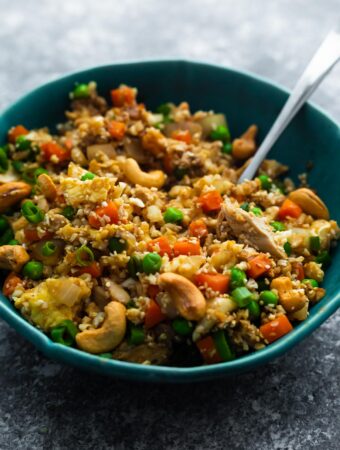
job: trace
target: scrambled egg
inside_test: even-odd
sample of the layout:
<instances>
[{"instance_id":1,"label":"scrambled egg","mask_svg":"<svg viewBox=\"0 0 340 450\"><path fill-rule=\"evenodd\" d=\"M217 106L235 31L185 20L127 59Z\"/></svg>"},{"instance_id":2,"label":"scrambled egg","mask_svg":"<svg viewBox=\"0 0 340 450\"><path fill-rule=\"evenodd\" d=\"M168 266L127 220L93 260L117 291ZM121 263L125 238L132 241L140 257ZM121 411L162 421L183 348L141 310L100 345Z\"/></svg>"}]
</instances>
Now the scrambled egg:
<instances>
[{"instance_id":1,"label":"scrambled egg","mask_svg":"<svg viewBox=\"0 0 340 450\"><path fill-rule=\"evenodd\" d=\"M20 297L14 298L16 308L21 309L25 316L37 326L46 331L57 325L64 320L73 320L82 307L82 301L90 295L90 290L83 279L72 277L62 277L64 278L54 279L50 278L42 282L35 287L24 292Z\"/></svg>"},{"instance_id":2,"label":"scrambled egg","mask_svg":"<svg viewBox=\"0 0 340 450\"><path fill-rule=\"evenodd\" d=\"M76 207L84 203L89 203L99 204L102 202L107 200L109 192L114 191L115 179L111 179L107 177L97 177L92 180L81 181L80 179L65 178L61 179L60 184L67 203Z\"/></svg>"}]
</instances>

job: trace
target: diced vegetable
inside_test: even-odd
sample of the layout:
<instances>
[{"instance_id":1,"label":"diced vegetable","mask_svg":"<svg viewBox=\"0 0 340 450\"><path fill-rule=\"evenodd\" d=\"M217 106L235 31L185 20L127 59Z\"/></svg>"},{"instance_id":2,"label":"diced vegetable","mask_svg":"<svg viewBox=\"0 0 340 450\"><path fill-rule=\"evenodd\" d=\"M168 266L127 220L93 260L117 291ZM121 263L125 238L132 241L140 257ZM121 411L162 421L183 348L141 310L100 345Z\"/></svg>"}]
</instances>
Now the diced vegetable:
<instances>
[{"instance_id":1,"label":"diced vegetable","mask_svg":"<svg viewBox=\"0 0 340 450\"><path fill-rule=\"evenodd\" d=\"M222 149L223 150L221 150L223 154L232 154L232 144L229 142L227 142L223 144Z\"/></svg>"},{"instance_id":2,"label":"diced vegetable","mask_svg":"<svg viewBox=\"0 0 340 450\"><path fill-rule=\"evenodd\" d=\"M128 340L129 344L134 345L138 345L144 342L145 336L145 334L143 328L139 326L134 325L130 325L129 329L129 333Z\"/></svg>"},{"instance_id":3,"label":"diced vegetable","mask_svg":"<svg viewBox=\"0 0 340 450\"><path fill-rule=\"evenodd\" d=\"M208 229L205 223L201 218L190 223L189 228L189 233L190 235L199 239L208 235Z\"/></svg>"},{"instance_id":4,"label":"diced vegetable","mask_svg":"<svg viewBox=\"0 0 340 450\"><path fill-rule=\"evenodd\" d=\"M194 242L187 240L180 240L182 241L177 241L174 246L173 249L174 256L185 255L200 255L201 253L201 249L199 241Z\"/></svg>"},{"instance_id":5,"label":"diced vegetable","mask_svg":"<svg viewBox=\"0 0 340 450\"><path fill-rule=\"evenodd\" d=\"M263 175L259 175L259 177L258 178L261 184L261 188L265 190L270 190L272 185L272 182L269 176L264 174Z\"/></svg>"},{"instance_id":6,"label":"diced vegetable","mask_svg":"<svg viewBox=\"0 0 340 450\"><path fill-rule=\"evenodd\" d=\"M209 289L210 288L215 291L223 294L224 293L228 291L230 278L226 275L214 273L200 273L195 276L195 281L197 285L202 286L206 285Z\"/></svg>"},{"instance_id":7,"label":"diced vegetable","mask_svg":"<svg viewBox=\"0 0 340 450\"><path fill-rule=\"evenodd\" d=\"M70 160L70 150L64 148L54 142L48 142L40 145L42 146L40 146L42 152L43 158L47 161L58 164L59 163Z\"/></svg>"},{"instance_id":8,"label":"diced vegetable","mask_svg":"<svg viewBox=\"0 0 340 450\"><path fill-rule=\"evenodd\" d=\"M238 305L241 309L242 308L248 305L252 298L252 293L245 287L238 287L232 291L231 295L233 299Z\"/></svg>"},{"instance_id":9,"label":"diced vegetable","mask_svg":"<svg viewBox=\"0 0 340 450\"><path fill-rule=\"evenodd\" d=\"M312 279L305 279L301 280L301 283L309 285L314 288L317 288L319 285L317 281L318 280Z\"/></svg>"},{"instance_id":10,"label":"diced vegetable","mask_svg":"<svg viewBox=\"0 0 340 450\"><path fill-rule=\"evenodd\" d=\"M192 333L193 329L193 323L183 318L179 317L179 318L174 319L171 324L174 331L178 334L182 336L188 336Z\"/></svg>"},{"instance_id":11,"label":"diced vegetable","mask_svg":"<svg viewBox=\"0 0 340 450\"><path fill-rule=\"evenodd\" d=\"M263 325L259 328L261 333L266 340L271 343L285 335L290 332L293 328L289 320L285 315L281 315L274 320Z\"/></svg>"},{"instance_id":12,"label":"diced vegetable","mask_svg":"<svg viewBox=\"0 0 340 450\"><path fill-rule=\"evenodd\" d=\"M312 252L318 252L320 249L321 244L320 241L320 237L318 236L311 236L309 240L309 247Z\"/></svg>"},{"instance_id":13,"label":"diced vegetable","mask_svg":"<svg viewBox=\"0 0 340 450\"><path fill-rule=\"evenodd\" d=\"M331 257L328 251L324 250L319 253L315 260L317 263L322 264L322 266L323 268L328 266L331 262Z\"/></svg>"},{"instance_id":14,"label":"diced vegetable","mask_svg":"<svg viewBox=\"0 0 340 450\"><path fill-rule=\"evenodd\" d=\"M186 143L187 144L191 144L192 142L192 137L189 131L190 130L176 130L172 132L171 137L173 139L181 141Z\"/></svg>"},{"instance_id":15,"label":"diced vegetable","mask_svg":"<svg viewBox=\"0 0 340 450\"><path fill-rule=\"evenodd\" d=\"M301 281L301 280L305 278L303 264L299 262L295 262L294 264L293 262L293 271L296 275L297 279Z\"/></svg>"},{"instance_id":16,"label":"diced vegetable","mask_svg":"<svg viewBox=\"0 0 340 450\"><path fill-rule=\"evenodd\" d=\"M31 141L24 135L21 135L16 138L15 144L16 150L23 151L31 149L31 145L32 145Z\"/></svg>"},{"instance_id":17,"label":"diced vegetable","mask_svg":"<svg viewBox=\"0 0 340 450\"><path fill-rule=\"evenodd\" d=\"M69 205L62 209L62 211L61 214L69 220L72 221L76 213L76 210L71 206Z\"/></svg>"},{"instance_id":18,"label":"diced vegetable","mask_svg":"<svg viewBox=\"0 0 340 450\"><path fill-rule=\"evenodd\" d=\"M111 253L112 252L121 253L126 250L128 249L127 241L121 238L117 237L113 237L109 239L108 243L108 247Z\"/></svg>"},{"instance_id":19,"label":"diced vegetable","mask_svg":"<svg viewBox=\"0 0 340 450\"><path fill-rule=\"evenodd\" d=\"M289 217L293 218L297 218L301 215L302 211L302 210L299 205L298 205L289 199L286 199L281 206L278 213L278 219L283 220Z\"/></svg>"},{"instance_id":20,"label":"diced vegetable","mask_svg":"<svg viewBox=\"0 0 340 450\"><path fill-rule=\"evenodd\" d=\"M24 217L30 222L36 224L42 221L43 220L45 215L43 211L35 205L32 201L28 200L27 199L22 206L21 211Z\"/></svg>"},{"instance_id":21,"label":"diced vegetable","mask_svg":"<svg viewBox=\"0 0 340 450\"><path fill-rule=\"evenodd\" d=\"M121 140L124 138L126 131L126 124L122 122L111 120L108 124L107 128L109 133L111 137L117 140Z\"/></svg>"},{"instance_id":22,"label":"diced vegetable","mask_svg":"<svg viewBox=\"0 0 340 450\"><path fill-rule=\"evenodd\" d=\"M136 278L138 273L142 271L142 261L140 257L136 255L132 255L129 260L127 266L128 272L131 277Z\"/></svg>"},{"instance_id":23,"label":"diced vegetable","mask_svg":"<svg viewBox=\"0 0 340 450\"><path fill-rule=\"evenodd\" d=\"M102 269L100 265L97 261L94 261L85 267L81 267L77 272L77 275L81 275L86 273L91 275L94 278L98 278L102 276Z\"/></svg>"},{"instance_id":24,"label":"diced vegetable","mask_svg":"<svg viewBox=\"0 0 340 450\"><path fill-rule=\"evenodd\" d=\"M112 90L111 91L111 97L113 105L117 107L130 106L131 106L135 103L136 91L136 90L130 87L123 85L122 84L119 88Z\"/></svg>"},{"instance_id":25,"label":"diced vegetable","mask_svg":"<svg viewBox=\"0 0 340 450\"><path fill-rule=\"evenodd\" d=\"M229 361L235 359L235 356L228 342L224 331L220 330L218 331L212 335L216 349L222 361Z\"/></svg>"},{"instance_id":26,"label":"diced vegetable","mask_svg":"<svg viewBox=\"0 0 340 450\"><path fill-rule=\"evenodd\" d=\"M157 303L152 299L150 299L149 305L145 313L145 328L148 329L153 327L164 320L167 317L162 313L161 309Z\"/></svg>"},{"instance_id":27,"label":"diced vegetable","mask_svg":"<svg viewBox=\"0 0 340 450\"><path fill-rule=\"evenodd\" d=\"M214 129L212 130L210 134L210 138L213 140L220 140L223 142L229 142L230 140L230 133L228 128L224 125L219 125Z\"/></svg>"},{"instance_id":28,"label":"diced vegetable","mask_svg":"<svg viewBox=\"0 0 340 450\"><path fill-rule=\"evenodd\" d=\"M205 117L199 121L200 126L201 125L203 132L203 137L205 137L209 136L211 132L219 126L223 125L221 126L227 127L227 123L226 118L224 114L213 114Z\"/></svg>"},{"instance_id":29,"label":"diced vegetable","mask_svg":"<svg viewBox=\"0 0 340 450\"><path fill-rule=\"evenodd\" d=\"M205 364L213 364L218 363L222 361L222 359L217 350L214 340L211 336L206 336L206 337L196 342L196 344L200 352L202 357Z\"/></svg>"},{"instance_id":30,"label":"diced vegetable","mask_svg":"<svg viewBox=\"0 0 340 450\"><path fill-rule=\"evenodd\" d=\"M162 262L160 255L156 253L149 253L144 256L144 257L142 261L142 268L145 273L150 274L158 272L161 268Z\"/></svg>"},{"instance_id":31,"label":"diced vegetable","mask_svg":"<svg viewBox=\"0 0 340 450\"><path fill-rule=\"evenodd\" d=\"M42 277L43 271L43 265L41 262L37 261L28 261L24 266L22 272L24 276L33 280L38 280Z\"/></svg>"},{"instance_id":32,"label":"diced vegetable","mask_svg":"<svg viewBox=\"0 0 340 450\"><path fill-rule=\"evenodd\" d=\"M249 212L249 203L247 202L245 202L241 204L240 207L241 208L246 211Z\"/></svg>"},{"instance_id":33,"label":"diced vegetable","mask_svg":"<svg viewBox=\"0 0 340 450\"><path fill-rule=\"evenodd\" d=\"M22 282L21 278L15 273L14 272L10 272L5 279L2 289L3 294L8 297L8 296L12 295L15 290L16 290L17 286L21 284Z\"/></svg>"},{"instance_id":34,"label":"diced vegetable","mask_svg":"<svg viewBox=\"0 0 340 450\"><path fill-rule=\"evenodd\" d=\"M203 211L203 212L207 213L219 211L221 208L223 201L223 199L220 193L216 190L212 191L210 191L201 195L198 199L198 203L201 207Z\"/></svg>"},{"instance_id":35,"label":"diced vegetable","mask_svg":"<svg viewBox=\"0 0 340 450\"><path fill-rule=\"evenodd\" d=\"M284 231L286 228L284 224L282 222L278 221L274 221L269 224L273 227L274 231Z\"/></svg>"},{"instance_id":36,"label":"diced vegetable","mask_svg":"<svg viewBox=\"0 0 340 450\"><path fill-rule=\"evenodd\" d=\"M147 245L147 250L151 252L155 252L159 253L160 256L164 256L166 254L171 257L172 250L168 240L165 236L161 236L161 237L155 239L148 242Z\"/></svg>"},{"instance_id":37,"label":"diced vegetable","mask_svg":"<svg viewBox=\"0 0 340 450\"><path fill-rule=\"evenodd\" d=\"M245 285L247 281L247 278L245 273L243 270L236 268L232 268L231 271L231 288L234 289L238 287L241 287Z\"/></svg>"},{"instance_id":38,"label":"diced vegetable","mask_svg":"<svg viewBox=\"0 0 340 450\"><path fill-rule=\"evenodd\" d=\"M172 207L168 207L170 208L167 208L163 215L164 221L167 223L180 223L183 219L183 213L179 209Z\"/></svg>"},{"instance_id":39,"label":"diced vegetable","mask_svg":"<svg viewBox=\"0 0 340 450\"><path fill-rule=\"evenodd\" d=\"M93 180L96 176L96 175L91 172L86 172L85 174L80 177L81 181Z\"/></svg>"},{"instance_id":40,"label":"diced vegetable","mask_svg":"<svg viewBox=\"0 0 340 450\"><path fill-rule=\"evenodd\" d=\"M248 262L249 267L247 271L247 275L251 278L255 279L267 272L271 267L271 261L269 257L267 255L263 254L258 254L258 255L249 259Z\"/></svg>"},{"instance_id":41,"label":"diced vegetable","mask_svg":"<svg viewBox=\"0 0 340 450\"><path fill-rule=\"evenodd\" d=\"M18 125L14 127L13 127L9 130L8 137L9 142L13 143L14 144L19 136L28 134L29 132L29 130L23 126L22 125Z\"/></svg>"},{"instance_id":42,"label":"diced vegetable","mask_svg":"<svg viewBox=\"0 0 340 450\"><path fill-rule=\"evenodd\" d=\"M277 305L278 301L278 296L273 291L267 290L263 290L260 294L260 302L261 300L264 304L265 305Z\"/></svg>"},{"instance_id":43,"label":"diced vegetable","mask_svg":"<svg viewBox=\"0 0 340 450\"><path fill-rule=\"evenodd\" d=\"M260 217L258 216L262 216L262 212L261 208L257 207L255 207L251 209L251 211L254 215Z\"/></svg>"},{"instance_id":44,"label":"diced vegetable","mask_svg":"<svg viewBox=\"0 0 340 450\"><path fill-rule=\"evenodd\" d=\"M55 327L51 329L51 337L54 342L67 346L70 346L74 344L75 340L78 330L75 324L70 320L64 320L59 324Z\"/></svg>"},{"instance_id":45,"label":"diced vegetable","mask_svg":"<svg viewBox=\"0 0 340 450\"><path fill-rule=\"evenodd\" d=\"M9 163L7 155L3 148L0 147L0 173L6 173L9 167Z\"/></svg>"},{"instance_id":46,"label":"diced vegetable","mask_svg":"<svg viewBox=\"0 0 340 450\"><path fill-rule=\"evenodd\" d=\"M82 99L87 98L90 96L90 92L88 84L82 83L76 85L72 93L72 97L75 99Z\"/></svg>"},{"instance_id":47,"label":"diced vegetable","mask_svg":"<svg viewBox=\"0 0 340 450\"><path fill-rule=\"evenodd\" d=\"M88 219L90 226L97 229L101 228L102 225L100 220L98 219L105 216L106 220L108 217L110 225L111 224L116 223L118 223L119 219L118 208L116 204L112 201L109 201L107 205L108 206L101 207L96 209L95 211L95 215L90 215Z\"/></svg>"},{"instance_id":48,"label":"diced vegetable","mask_svg":"<svg viewBox=\"0 0 340 450\"><path fill-rule=\"evenodd\" d=\"M43 256L47 256L47 257L52 255L56 252L57 248L57 247L53 241L47 241L43 244L41 252Z\"/></svg>"},{"instance_id":49,"label":"diced vegetable","mask_svg":"<svg viewBox=\"0 0 340 450\"><path fill-rule=\"evenodd\" d=\"M260 313L261 313L259 304L254 300L252 300L248 303L247 308L249 312L249 316L250 320L256 320L260 317Z\"/></svg>"},{"instance_id":50,"label":"diced vegetable","mask_svg":"<svg viewBox=\"0 0 340 450\"><path fill-rule=\"evenodd\" d=\"M290 256L292 252L292 248L290 243L287 240L283 246L284 249L288 257L289 256Z\"/></svg>"},{"instance_id":51,"label":"diced vegetable","mask_svg":"<svg viewBox=\"0 0 340 450\"><path fill-rule=\"evenodd\" d=\"M86 267L90 266L93 262L94 260L94 256L93 252L88 246L84 245L83 245L77 249L75 253L76 259L77 262L79 266Z\"/></svg>"}]
</instances>

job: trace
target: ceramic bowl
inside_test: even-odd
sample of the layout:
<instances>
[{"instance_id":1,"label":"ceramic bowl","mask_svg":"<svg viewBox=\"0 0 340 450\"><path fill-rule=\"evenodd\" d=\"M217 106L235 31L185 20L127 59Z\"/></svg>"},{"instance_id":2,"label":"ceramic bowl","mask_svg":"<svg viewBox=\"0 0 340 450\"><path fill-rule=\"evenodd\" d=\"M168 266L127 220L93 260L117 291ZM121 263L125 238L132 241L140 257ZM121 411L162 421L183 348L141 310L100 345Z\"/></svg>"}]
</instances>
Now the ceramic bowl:
<instances>
[{"instance_id":1,"label":"ceramic bowl","mask_svg":"<svg viewBox=\"0 0 340 450\"><path fill-rule=\"evenodd\" d=\"M69 103L68 94L76 82L87 82L93 80L97 82L100 94L107 96L110 90L121 83L136 86L139 92L139 98L150 110L161 103L169 101L175 102L188 101L192 110L212 110L225 113L228 119L232 135L237 136L253 122L260 126L259 142L264 137L289 95L283 89L254 75L214 65L199 62L171 60L115 64L88 69L67 75L37 88L20 99L3 111L0 118L0 143L5 141L7 129L16 124L23 124L29 128L48 126L53 130L55 124L62 122ZM189 382L217 378L248 371L268 362L286 352L319 327L340 305L340 251L335 249L333 253L333 263L327 271L324 285L328 293L318 304L312 307L308 319L296 326L292 332L264 349L232 361L214 365L189 368L164 367L141 365L105 359L54 343L44 334L25 320L4 296L0 294L0 316L48 357L64 363L103 374L128 379L155 382ZM306 171L307 164L312 160L313 168L309 174L309 181L329 207L332 218L340 220L339 200L340 196L339 170L340 164L340 137L339 126L328 116L317 107L306 104L272 150L270 157L289 165L291 169L290 175L294 178L299 174Z\"/></svg>"}]
</instances>

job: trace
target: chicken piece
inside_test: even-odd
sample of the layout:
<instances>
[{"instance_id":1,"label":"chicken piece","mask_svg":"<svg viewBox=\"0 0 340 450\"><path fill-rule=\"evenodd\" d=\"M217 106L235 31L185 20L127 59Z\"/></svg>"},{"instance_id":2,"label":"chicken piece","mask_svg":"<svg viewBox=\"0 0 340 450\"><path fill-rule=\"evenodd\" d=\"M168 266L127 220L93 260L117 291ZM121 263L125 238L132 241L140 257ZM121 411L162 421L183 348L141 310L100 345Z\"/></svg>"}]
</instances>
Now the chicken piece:
<instances>
[{"instance_id":1,"label":"chicken piece","mask_svg":"<svg viewBox=\"0 0 340 450\"><path fill-rule=\"evenodd\" d=\"M283 248L276 240L274 234L264 218L254 216L233 204L228 200L226 200L218 217L217 228L223 232L223 228L227 229L229 233L243 243L250 245L262 252L268 252L273 256L277 258L285 258L286 256Z\"/></svg>"},{"instance_id":2,"label":"chicken piece","mask_svg":"<svg viewBox=\"0 0 340 450\"><path fill-rule=\"evenodd\" d=\"M26 291L19 297L14 298L15 307L21 310L26 317L37 326L46 331L57 325L64 320L73 320L81 309L82 301L90 295L90 290L83 279L72 277L62 277L64 278L54 279L50 278L42 282L35 287Z\"/></svg>"},{"instance_id":3,"label":"chicken piece","mask_svg":"<svg viewBox=\"0 0 340 450\"><path fill-rule=\"evenodd\" d=\"M15 272L19 272L24 264L29 260L29 255L23 247L19 245L4 245L0 247L0 269L10 270Z\"/></svg>"}]
</instances>

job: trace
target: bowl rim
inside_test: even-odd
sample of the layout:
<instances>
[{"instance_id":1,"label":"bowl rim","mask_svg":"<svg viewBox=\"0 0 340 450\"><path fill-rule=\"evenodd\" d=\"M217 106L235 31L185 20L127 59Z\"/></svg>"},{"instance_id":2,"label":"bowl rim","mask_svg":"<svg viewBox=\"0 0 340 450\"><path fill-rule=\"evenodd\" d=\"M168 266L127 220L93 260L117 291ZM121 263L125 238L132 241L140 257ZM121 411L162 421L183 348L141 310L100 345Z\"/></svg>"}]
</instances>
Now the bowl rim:
<instances>
[{"instance_id":1,"label":"bowl rim","mask_svg":"<svg viewBox=\"0 0 340 450\"><path fill-rule=\"evenodd\" d=\"M232 361L211 365L188 367L182 367L147 365L132 363L111 359L105 359L86 353L75 348L66 347L55 343L46 335L31 324L18 312L1 300L6 298L0 290L0 316L18 332L26 338L47 356L72 365L72 361L79 367L123 378L136 379L146 381L161 381L172 382L195 381L240 373L264 364L282 355L294 346L299 343L316 329L340 307L340 289L333 297L312 316L295 326L292 332L261 350L243 356ZM288 97L289 91L277 83L267 78L248 71L231 68L226 66L199 60L182 58L156 58L152 59L129 60L89 67L67 73L35 87L3 109L1 116L4 117L30 96L37 94L40 90L78 75L83 75L90 71L113 69L118 66L171 63L176 64L203 66L208 68L224 70L235 76L241 75L276 89ZM337 127L340 127L332 116L314 103L307 102L309 106Z\"/></svg>"}]
</instances>

